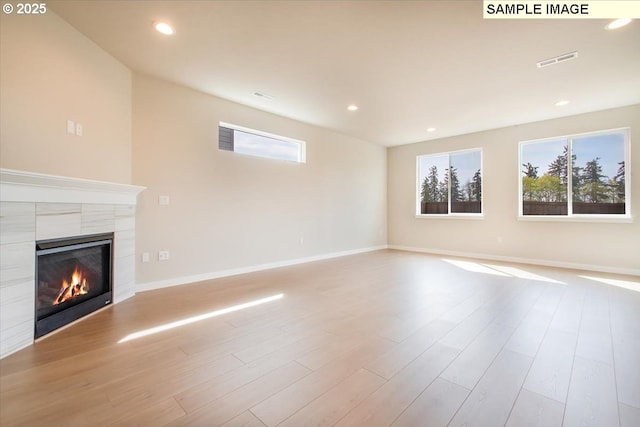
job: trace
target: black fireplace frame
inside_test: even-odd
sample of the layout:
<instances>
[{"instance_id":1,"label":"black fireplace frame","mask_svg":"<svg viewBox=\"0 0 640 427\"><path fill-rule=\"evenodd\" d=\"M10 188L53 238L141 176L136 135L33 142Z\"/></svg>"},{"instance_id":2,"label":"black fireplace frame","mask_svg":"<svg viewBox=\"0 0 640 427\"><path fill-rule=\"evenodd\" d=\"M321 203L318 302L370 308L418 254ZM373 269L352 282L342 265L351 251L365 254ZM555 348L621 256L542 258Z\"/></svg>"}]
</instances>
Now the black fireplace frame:
<instances>
[{"instance_id":1,"label":"black fireplace frame","mask_svg":"<svg viewBox=\"0 0 640 427\"><path fill-rule=\"evenodd\" d=\"M114 256L113 258L114 233L98 234L81 236L70 238L66 238L37 241L35 255L35 288L36 296L34 304L35 319L34 336L37 339L57 329L83 317L99 309L112 303ZM108 277L108 290L91 298L66 308L62 311L38 319L38 303L37 299L38 285L38 257L43 255L103 245L108 245L109 257L109 266L106 270Z\"/></svg>"}]
</instances>

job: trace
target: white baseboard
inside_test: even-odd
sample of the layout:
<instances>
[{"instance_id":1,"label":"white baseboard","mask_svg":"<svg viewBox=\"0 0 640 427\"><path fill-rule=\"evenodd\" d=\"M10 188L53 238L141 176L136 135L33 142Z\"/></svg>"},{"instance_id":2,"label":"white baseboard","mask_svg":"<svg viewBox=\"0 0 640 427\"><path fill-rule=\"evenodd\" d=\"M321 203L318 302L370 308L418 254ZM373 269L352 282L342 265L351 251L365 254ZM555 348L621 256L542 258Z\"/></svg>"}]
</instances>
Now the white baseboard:
<instances>
[{"instance_id":1,"label":"white baseboard","mask_svg":"<svg viewBox=\"0 0 640 427\"><path fill-rule=\"evenodd\" d=\"M179 277L158 281L143 283L136 284L136 292L141 292L168 287L175 286L209 280L265 270L294 265L317 261L346 256L379 250L386 249L387 245L377 246L357 249L331 253L276 262L238 268L218 271L194 275Z\"/></svg>"},{"instance_id":2,"label":"white baseboard","mask_svg":"<svg viewBox=\"0 0 640 427\"><path fill-rule=\"evenodd\" d=\"M390 249L439 255L452 256L497 261L526 264L561 268L579 270L600 272L636 276L640 276L640 269L621 268L588 264L584 264L536 259L525 258L466 252L424 248L395 245L386 246Z\"/></svg>"},{"instance_id":3,"label":"white baseboard","mask_svg":"<svg viewBox=\"0 0 640 427\"><path fill-rule=\"evenodd\" d=\"M351 255L385 249L390 249L439 255L460 257L525 264L579 270L628 275L640 276L640 269L632 269L564 262L486 254L414 247L395 245L379 245L381 246L370 247L331 253L276 262L224 270L157 281L137 284L135 292L141 292L220 278L283 267Z\"/></svg>"}]
</instances>

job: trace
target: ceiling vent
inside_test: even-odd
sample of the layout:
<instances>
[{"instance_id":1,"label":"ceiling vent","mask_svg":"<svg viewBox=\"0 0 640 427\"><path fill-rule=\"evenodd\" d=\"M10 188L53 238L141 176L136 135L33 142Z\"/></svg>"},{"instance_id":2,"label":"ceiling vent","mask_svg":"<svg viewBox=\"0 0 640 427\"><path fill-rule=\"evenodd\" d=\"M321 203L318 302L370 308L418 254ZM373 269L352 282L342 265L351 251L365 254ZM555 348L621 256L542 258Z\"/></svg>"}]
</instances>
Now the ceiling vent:
<instances>
[{"instance_id":1,"label":"ceiling vent","mask_svg":"<svg viewBox=\"0 0 640 427\"><path fill-rule=\"evenodd\" d=\"M573 52L560 55L559 56L547 59L537 62L537 67L540 68L556 64L574 59L578 57L578 52L577 51Z\"/></svg>"},{"instance_id":2,"label":"ceiling vent","mask_svg":"<svg viewBox=\"0 0 640 427\"><path fill-rule=\"evenodd\" d=\"M255 91L251 93L253 94L252 95L256 97L268 100L272 100L275 99L271 96L260 91Z\"/></svg>"}]
</instances>

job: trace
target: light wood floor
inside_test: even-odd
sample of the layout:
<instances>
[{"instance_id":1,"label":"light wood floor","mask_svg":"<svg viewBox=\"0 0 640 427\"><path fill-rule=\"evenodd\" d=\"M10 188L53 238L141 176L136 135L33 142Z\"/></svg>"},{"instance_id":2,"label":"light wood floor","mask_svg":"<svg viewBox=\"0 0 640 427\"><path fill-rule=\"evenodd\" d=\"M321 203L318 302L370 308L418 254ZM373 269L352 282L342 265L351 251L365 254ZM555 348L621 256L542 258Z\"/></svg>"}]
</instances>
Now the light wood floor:
<instances>
[{"instance_id":1,"label":"light wood floor","mask_svg":"<svg viewBox=\"0 0 640 427\"><path fill-rule=\"evenodd\" d=\"M579 276L599 274L455 259L393 251L371 253L143 293L101 312L0 361L0 425L5 426L165 426L394 426L582 426L623 427L640 426L640 283L632 291ZM124 342L117 342L132 333L281 293L284 298ZM638 278L607 277L638 282Z\"/></svg>"}]
</instances>

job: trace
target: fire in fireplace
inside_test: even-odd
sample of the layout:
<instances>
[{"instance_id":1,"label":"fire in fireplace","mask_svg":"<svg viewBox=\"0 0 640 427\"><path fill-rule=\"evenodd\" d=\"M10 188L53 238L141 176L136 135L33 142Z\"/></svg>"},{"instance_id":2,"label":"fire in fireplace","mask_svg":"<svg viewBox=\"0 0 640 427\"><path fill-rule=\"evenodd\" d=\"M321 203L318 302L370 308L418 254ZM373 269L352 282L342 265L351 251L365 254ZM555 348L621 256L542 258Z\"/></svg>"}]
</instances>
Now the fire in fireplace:
<instances>
[{"instance_id":1,"label":"fire in fireplace","mask_svg":"<svg viewBox=\"0 0 640 427\"><path fill-rule=\"evenodd\" d=\"M112 255L113 233L36 242L36 313L35 336L37 338L86 315L110 303L112 298Z\"/></svg>"},{"instance_id":2,"label":"fire in fireplace","mask_svg":"<svg viewBox=\"0 0 640 427\"><path fill-rule=\"evenodd\" d=\"M83 277L82 272L78 270L78 266L76 266L72 275L70 282L63 280L58 294L53 302L54 305L60 304L79 296L88 294L89 288L86 277Z\"/></svg>"}]
</instances>

